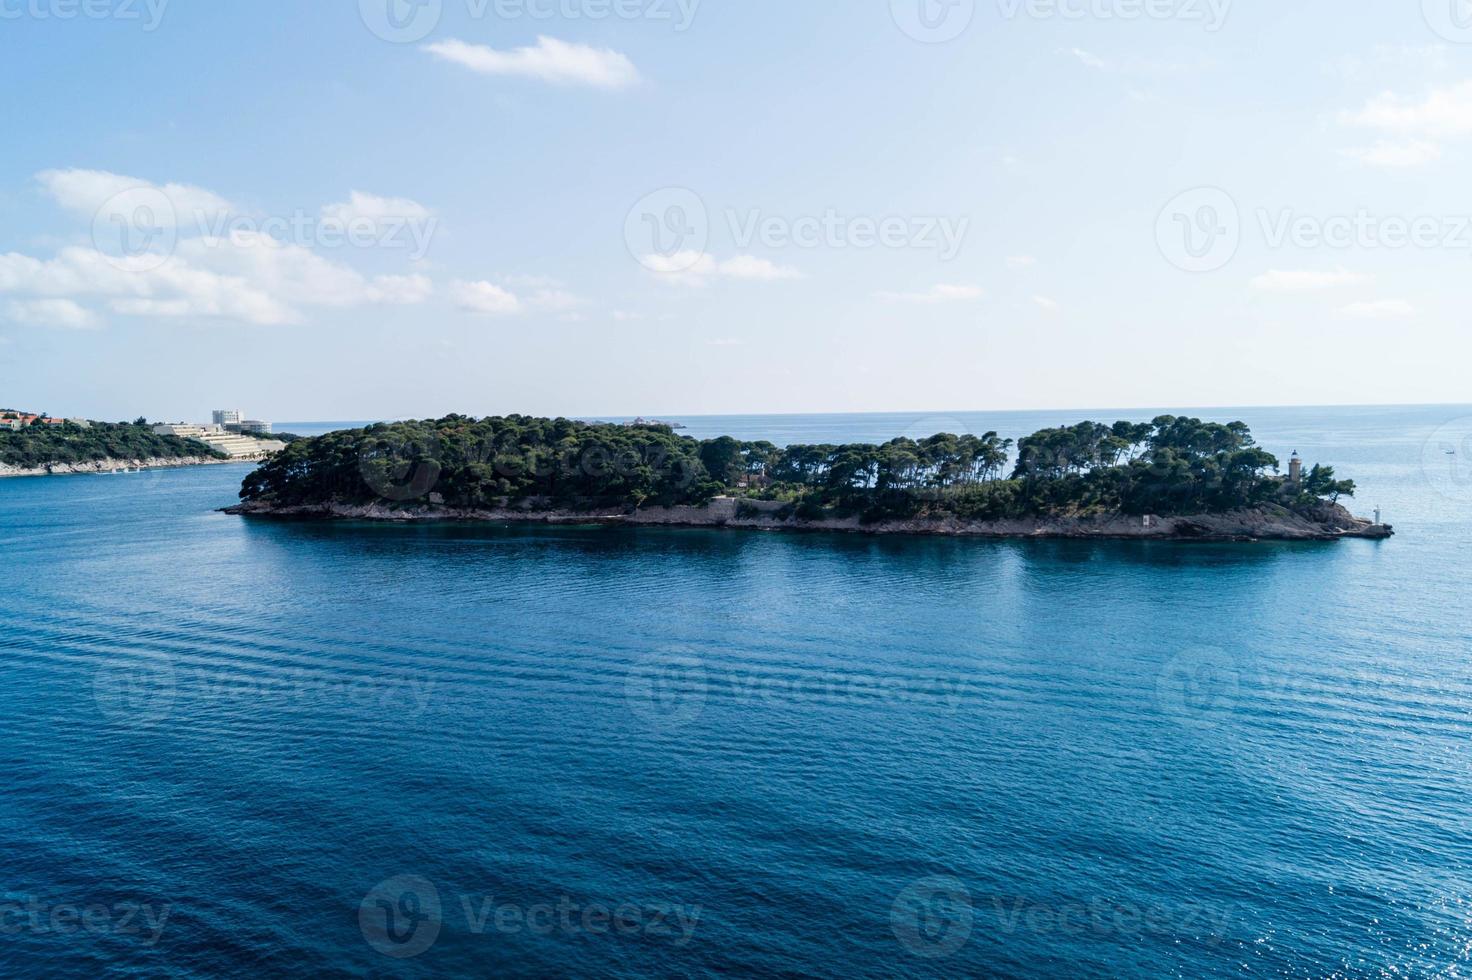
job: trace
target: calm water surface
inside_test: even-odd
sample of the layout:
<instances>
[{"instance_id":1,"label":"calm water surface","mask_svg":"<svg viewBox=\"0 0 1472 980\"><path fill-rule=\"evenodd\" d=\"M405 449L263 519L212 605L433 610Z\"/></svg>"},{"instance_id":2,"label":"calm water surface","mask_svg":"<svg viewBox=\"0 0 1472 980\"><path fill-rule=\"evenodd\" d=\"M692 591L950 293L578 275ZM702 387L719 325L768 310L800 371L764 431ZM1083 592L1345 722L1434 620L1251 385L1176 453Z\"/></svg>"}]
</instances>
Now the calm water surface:
<instances>
[{"instance_id":1,"label":"calm water surface","mask_svg":"<svg viewBox=\"0 0 1472 980\"><path fill-rule=\"evenodd\" d=\"M1464 976L1472 949L1472 631L1465 610L1472 574L1472 408L1203 411L1249 422L1268 448L1334 464L1400 530L1393 542L1249 546L959 541L685 531L252 523L213 512L233 500L245 467L0 482L0 734L5 749L0 811L0 972L55 975L784 976ZM732 434L781 442L867 440L946 429L1021 435L1044 425L1132 413L685 419L692 435Z\"/></svg>"}]
</instances>

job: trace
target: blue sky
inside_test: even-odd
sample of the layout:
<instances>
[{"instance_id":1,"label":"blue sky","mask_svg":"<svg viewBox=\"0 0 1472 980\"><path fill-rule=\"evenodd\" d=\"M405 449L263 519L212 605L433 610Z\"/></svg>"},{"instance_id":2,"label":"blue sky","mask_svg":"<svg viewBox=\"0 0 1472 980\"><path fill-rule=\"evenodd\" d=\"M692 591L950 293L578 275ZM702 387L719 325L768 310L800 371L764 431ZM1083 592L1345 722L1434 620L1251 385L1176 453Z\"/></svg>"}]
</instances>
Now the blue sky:
<instances>
[{"instance_id":1,"label":"blue sky","mask_svg":"<svg viewBox=\"0 0 1472 980\"><path fill-rule=\"evenodd\" d=\"M525 412L582 415L1430 402L1465 402L1472 342L1465 292L1472 270L1472 7L1462 0L1353 5L1319 0L868 0L838 4L737 0L338 0L327 2L158 0L0 0L0 132L0 404L73 416L198 418L224 404L280 420Z\"/></svg>"}]
</instances>

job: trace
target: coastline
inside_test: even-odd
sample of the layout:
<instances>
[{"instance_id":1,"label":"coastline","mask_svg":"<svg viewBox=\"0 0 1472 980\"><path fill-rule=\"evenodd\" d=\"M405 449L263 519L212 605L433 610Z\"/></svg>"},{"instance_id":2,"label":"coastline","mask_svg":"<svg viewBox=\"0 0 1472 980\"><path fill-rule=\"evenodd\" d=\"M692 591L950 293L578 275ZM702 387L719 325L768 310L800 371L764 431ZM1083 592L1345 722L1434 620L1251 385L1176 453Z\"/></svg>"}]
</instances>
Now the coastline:
<instances>
[{"instance_id":1,"label":"coastline","mask_svg":"<svg viewBox=\"0 0 1472 980\"><path fill-rule=\"evenodd\" d=\"M189 457L167 458L131 459L133 460L109 459L72 463L53 463L41 467L21 468L0 463L0 479L54 476L107 474L114 470L129 469L154 470L237 463L260 462L252 459L218 459L210 457Z\"/></svg>"},{"instance_id":2,"label":"coastline","mask_svg":"<svg viewBox=\"0 0 1472 980\"><path fill-rule=\"evenodd\" d=\"M1006 539L1082 539L1149 540L1192 542L1329 541L1350 538L1385 540L1395 535L1393 527L1358 518L1341 506L1327 503L1312 517L1275 506L1219 513L1146 519L1136 516L1022 518L997 521L969 521L951 518L892 520L863 524L858 517L809 520L778 516L782 503L721 497L704 506L661 507L624 511L613 509L583 511L527 508L463 509L434 504L404 506L321 504L282 507L256 502L222 508L222 513L263 518L401 523L492 523L690 528L722 528L759 531L837 532L876 535L917 535Z\"/></svg>"}]
</instances>

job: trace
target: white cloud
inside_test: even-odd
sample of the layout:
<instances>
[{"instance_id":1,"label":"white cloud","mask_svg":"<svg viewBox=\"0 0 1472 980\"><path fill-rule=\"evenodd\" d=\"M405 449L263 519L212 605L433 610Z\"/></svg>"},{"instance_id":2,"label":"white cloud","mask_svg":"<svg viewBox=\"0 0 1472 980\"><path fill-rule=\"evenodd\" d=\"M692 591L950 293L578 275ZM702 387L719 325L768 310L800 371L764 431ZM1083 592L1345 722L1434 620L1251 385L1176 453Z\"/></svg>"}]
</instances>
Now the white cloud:
<instances>
[{"instance_id":1,"label":"white cloud","mask_svg":"<svg viewBox=\"0 0 1472 980\"><path fill-rule=\"evenodd\" d=\"M643 314L632 312L616 310L612 314L612 318L618 322L632 322L644 320L645 318Z\"/></svg>"},{"instance_id":2,"label":"white cloud","mask_svg":"<svg viewBox=\"0 0 1472 980\"><path fill-rule=\"evenodd\" d=\"M161 185L145 180L104 171L80 169L45 170L35 177L49 196L64 208L87 218L131 220L139 207L150 207L151 224L158 227L171 227L175 224L202 223L235 210L231 203L210 191L189 185L171 183Z\"/></svg>"},{"instance_id":3,"label":"white cloud","mask_svg":"<svg viewBox=\"0 0 1472 980\"><path fill-rule=\"evenodd\" d=\"M350 192L349 201L326 205L321 210L322 217L346 225L370 222L377 228L392 227L409 221L424 222L433 218L433 211L412 199L383 197L354 190Z\"/></svg>"},{"instance_id":4,"label":"white cloud","mask_svg":"<svg viewBox=\"0 0 1472 980\"><path fill-rule=\"evenodd\" d=\"M90 329L101 325L100 320L94 312L69 299L47 299L19 300L8 303L5 308L7 318L23 325L72 329Z\"/></svg>"},{"instance_id":5,"label":"white cloud","mask_svg":"<svg viewBox=\"0 0 1472 980\"><path fill-rule=\"evenodd\" d=\"M1051 314L1061 312L1061 304L1050 298L1039 295L1035 295L1032 300L1043 312Z\"/></svg>"},{"instance_id":6,"label":"white cloud","mask_svg":"<svg viewBox=\"0 0 1472 980\"><path fill-rule=\"evenodd\" d=\"M146 228L179 230L156 241L154 251L132 257L109 256L91 247L69 246L47 260L16 253L0 255L0 292L35 298L15 307L35 319L49 315L53 321L95 325L95 315L75 301L94 297L116 315L158 317L212 317L262 325L301 323L307 308L344 308L374 303L411 304L425 301L434 291L432 280L422 275L386 275L370 279L343 263L323 257L304 245L283 243L260 231L210 232L236 213L233 204L209 190L184 184L161 184L105 171L70 169L39 172L37 181L60 206L95 223L117 220L134 227L141 209L147 209ZM353 192L348 201L322 209L323 217L377 221L389 218L428 218L431 212L415 202ZM158 245L172 246L167 255Z\"/></svg>"},{"instance_id":7,"label":"white cloud","mask_svg":"<svg viewBox=\"0 0 1472 980\"><path fill-rule=\"evenodd\" d=\"M1441 142L1472 137L1472 80L1434 89L1422 97L1404 97L1388 91L1372 99L1360 111L1340 113L1340 122L1347 126L1372 129L1392 134L1394 138L1381 140L1372 147L1348 149L1344 153L1373 166L1402 169L1420 166L1439 160L1442 154Z\"/></svg>"},{"instance_id":8,"label":"white cloud","mask_svg":"<svg viewBox=\"0 0 1472 980\"><path fill-rule=\"evenodd\" d=\"M1066 52L1074 57L1086 67L1099 70L1109 70L1110 63L1099 57L1087 51L1075 47Z\"/></svg>"},{"instance_id":9,"label":"white cloud","mask_svg":"<svg viewBox=\"0 0 1472 980\"><path fill-rule=\"evenodd\" d=\"M772 261L751 256L738 256L719 264L718 271L721 276L738 280L773 281L798 279L802 278L802 274L794 268L776 265Z\"/></svg>"},{"instance_id":10,"label":"white cloud","mask_svg":"<svg viewBox=\"0 0 1472 980\"><path fill-rule=\"evenodd\" d=\"M460 308L467 312L489 315L513 315L522 312L524 308L519 298L509 291L488 281L458 281L451 284L451 295Z\"/></svg>"},{"instance_id":11,"label":"white cloud","mask_svg":"<svg viewBox=\"0 0 1472 980\"><path fill-rule=\"evenodd\" d=\"M1401 142L1381 140L1371 147L1353 148L1340 151L1345 155L1369 165L1389 169L1413 168L1435 162L1442 157L1442 149L1438 144L1420 140Z\"/></svg>"},{"instance_id":12,"label":"white cloud","mask_svg":"<svg viewBox=\"0 0 1472 980\"><path fill-rule=\"evenodd\" d=\"M237 233L225 238L198 238L181 241L175 254L164 260L152 255L129 259L106 256L92 248L68 247L48 261L13 253L0 256L0 291L49 298L99 297L106 300L113 313L131 316L174 317L195 316L231 319L263 326L304 322L303 307L343 308L374 303L418 303L432 293L432 283L424 276L383 276L371 281L344 264L326 259L299 245L283 245L260 233Z\"/></svg>"},{"instance_id":13,"label":"white cloud","mask_svg":"<svg viewBox=\"0 0 1472 980\"><path fill-rule=\"evenodd\" d=\"M461 309L468 312L495 315L515 315L536 311L559 313L564 322L582 322L583 315L572 311L587 304L585 300L563 289L559 281L550 277L512 276L501 280L500 284L489 281L457 281L451 285L451 296ZM528 295L520 295L507 287L514 285L531 285L541 286Z\"/></svg>"},{"instance_id":14,"label":"white cloud","mask_svg":"<svg viewBox=\"0 0 1472 980\"><path fill-rule=\"evenodd\" d=\"M982 289L972 286L939 284L924 292L914 292L908 293L881 291L874 294L876 298L888 302L923 304L936 304L950 302L973 301L982 297L985 293Z\"/></svg>"},{"instance_id":15,"label":"white cloud","mask_svg":"<svg viewBox=\"0 0 1472 980\"><path fill-rule=\"evenodd\" d=\"M1256 290L1281 293L1310 291L1357 284L1365 281L1365 277L1347 270L1342 267L1331 271L1317 270L1271 270L1252 279L1251 286Z\"/></svg>"},{"instance_id":16,"label":"white cloud","mask_svg":"<svg viewBox=\"0 0 1472 980\"><path fill-rule=\"evenodd\" d=\"M743 341L732 338L720 338L708 341L708 346L717 347L730 347L743 346Z\"/></svg>"},{"instance_id":17,"label":"white cloud","mask_svg":"<svg viewBox=\"0 0 1472 980\"><path fill-rule=\"evenodd\" d=\"M532 78L558 84L579 84L608 89L624 88L639 82L639 73L628 57L616 51L567 42L543 36L533 46L504 51L452 39L425 45L424 50L441 59L483 74Z\"/></svg>"},{"instance_id":18,"label":"white cloud","mask_svg":"<svg viewBox=\"0 0 1472 980\"><path fill-rule=\"evenodd\" d=\"M1403 300L1383 300L1371 302L1362 302L1350 304L1340 309L1340 314L1349 318L1378 320L1395 319L1404 319L1416 316L1417 310L1413 305Z\"/></svg>"},{"instance_id":19,"label":"white cloud","mask_svg":"<svg viewBox=\"0 0 1472 980\"><path fill-rule=\"evenodd\" d=\"M1018 271L1032 267L1037 264L1037 259L1029 255L1020 255L1016 256L1009 256L1006 260L1006 264L1009 270Z\"/></svg>"},{"instance_id":20,"label":"white cloud","mask_svg":"<svg viewBox=\"0 0 1472 980\"><path fill-rule=\"evenodd\" d=\"M1374 98L1361 111L1343 114L1341 118L1346 124L1428 137L1454 138L1472 135L1472 80L1451 86L1435 89L1423 98L1407 98L1388 92Z\"/></svg>"},{"instance_id":21,"label":"white cloud","mask_svg":"<svg viewBox=\"0 0 1472 980\"><path fill-rule=\"evenodd\" d=\"M643 263L663 281L698 288L705 286L713 279L720 278L742 281L777 281L803 279L803 274L795 268L779 265L769 260L747 255L737 256L725 261L719 261L709 254L686 251L668 255L650 254L642 259Z\"/></svg>"}]
</instances>

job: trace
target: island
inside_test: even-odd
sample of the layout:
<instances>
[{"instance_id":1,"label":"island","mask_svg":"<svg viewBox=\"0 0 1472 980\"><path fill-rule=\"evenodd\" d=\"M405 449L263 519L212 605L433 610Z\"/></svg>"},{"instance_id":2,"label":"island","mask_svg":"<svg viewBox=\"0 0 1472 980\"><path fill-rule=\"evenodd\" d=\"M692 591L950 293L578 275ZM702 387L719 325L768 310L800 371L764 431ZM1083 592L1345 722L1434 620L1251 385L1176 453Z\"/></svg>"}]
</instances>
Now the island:
<instances>
[{"instance_id":1,"label":"island","mask_svg":"<svg viewBox=\"0 0 1472 980\"><path fill-rule=\"evenodd\" d=\"M771 442L689 438L661 425L625 426L520 416L475 419L454 414L438 420L382 424L296 441L247 476L231 513L250 517L390 521L487 521L897 533L1016 538L1111 538L1222 541L1389 538L1393 528L1356 517L1338 502L1356 489L1324 465L1306 469L1295 453L1285 474L1278 458L1256 445L1247 426L1165 415L1148 423L1082 424L1042 431L1014 442L995 433L893 439L885 444L775 446Z\"/></svg>"}]
</instances>

